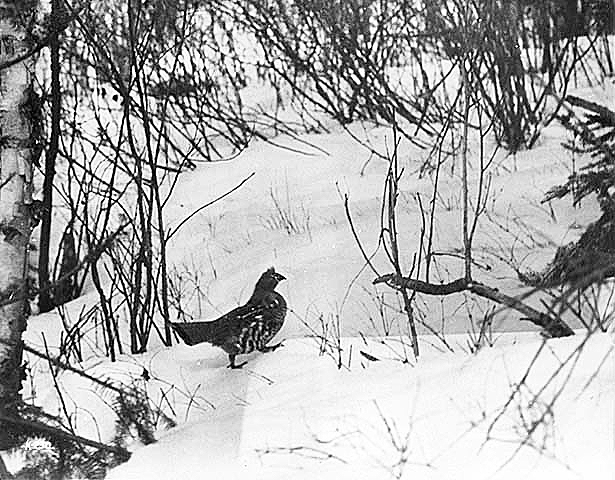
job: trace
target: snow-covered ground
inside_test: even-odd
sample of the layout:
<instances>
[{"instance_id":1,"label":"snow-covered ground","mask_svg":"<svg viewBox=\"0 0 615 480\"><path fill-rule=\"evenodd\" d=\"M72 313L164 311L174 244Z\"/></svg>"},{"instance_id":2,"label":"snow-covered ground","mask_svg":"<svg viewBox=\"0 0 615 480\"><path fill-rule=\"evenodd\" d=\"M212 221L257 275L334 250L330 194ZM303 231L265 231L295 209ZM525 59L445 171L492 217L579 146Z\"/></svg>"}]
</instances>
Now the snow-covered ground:
<instances>
[{"instance_id":1,"label":"snow-covered ground","mask_svg":"<svg viewBox=\"0 0 615 480\"><path fill-rule=\"evenodd\" d=\"M200 308L191 309L197 318L213 318L244 301L261 272L272 264L289 279L279 287L293 309L281 335L291 337L306 335L305 322L315 327L318 317L340 317L343 334L353 336L360 334L377 335L385 333L372 326L379 313L376 298L384 294L388 303L397 304L398 300L387 288L373 288L374 274L367 268L344 213L344 195L348 195L350 211L365 250L371 254L379 243L381 200L388 163L375 157L339 129L331 134L305 135L301 138L325 150L327 154L312 150L285 137L275 139L278 144L305 150L307 154L296 153L262 142L255 142L234 161L202 165L193 173L180 179L172 205L167 212L171 227L194 210L227 191L254 173L241 189L208 208L185 225L170 245L170 259L182 273L200 274L200 287L208 293ZM489 218L482 217L475 242L475 260L486 268L475 268L475 279L515 294L523 291L515 273L502 259L513 254L522 269L541 269L552 256L556 247L578 237L584 226L597 218L597 206L588 200L581 209L571 207L570 201L552 202L553 216L541 201L546 190L564 180L570 172L571 163L560 144L566 133L557 127L547 132L539 147L508 159L504 150L497 152L489 204ZM426 175L420 178L418 172L428 153L404 141L399 148L399 159L406 172L402 179L399 219L403 261L408 273L419 242L422 219L415 195L420 195L424 206L431 200L433 179ZM460 164L441 178L441 196L436 201L437 214L434 227L436 251L459 254L462 245L461 231ZM469 315L462 294L444 300L422 297L418 305L433 324L447 333L461 333L469 330ZM459 277L464 263L458 258L437 256L434 281L450 281ZM287 234L284 229L270 227L277 217L275 201L294 219L300 233ZM392 145L392 131L385 128L376 128L368 132L370 143L383 152ZM495 322L504 330L525 330L532 327L507 313ZM382 248L373 260L380 273L389 273L391 269ZM480 301L470 302L473 318L481 317L488 304ZM472 145L471 155L478 153L478 145ZM529 300L540 306L538 298Z\"/></svg>"},{"instance_id":2,"label":"snow-covered ground","mask_svg":"<svg viewBox=\"0 0 615 480\"><path fill-rule=\"evenodd\" d=\"M208 345L163 347L154 345L146 355L122 356L116 364L100 358L95 344L86 347L84 366L90 374L145 386L153 402L180 425L159 433L158 443L135 449L131 459L111 472L110 480L203 478L316 479L614 478L615 380L612 334L598 333L588 339L581 329L575 337L544 342L535 329L513 312L501 311L495 323L495 345L470 354L467 334L488 309L488 303L459 293L443 299L419 297L416 308L424 322L443 335L451 350L421 327L421 358L413 361L397 296L385 287L375 287L345 217L344 198L347 194L353 221L366 251L371 254L379 242L381 198L388 165L337 127L330 133L301 136L317 149L283 136L275 142L302 152L256 141L232 161L204 164L180 179L166 214L170 229L202 205L221 195L254 173L242 188L206 209L181 228L169 247L169 263L204 294L185 300L193 319L211 319L246 301L260 272L272 265L288 279L278 287L291 308L280 336L285 346L272 353L251 355L244 370L229 370L225 353ZM554 124L546 130L536 148L508 158L503 150L495 154L487 216L481 218L474 244L476 279L513 295L524 291L510 262L524 269L541 270L559 245L576 239L584 227L599 216L597 206L591 199L574 209L568 199L541 205L545 191L563 181L572 170L570 155L561 145L567 133ZM405 173L401 181L400 233L404 266L409 269L419 241L421 220L417 194L427 206L432 196L433 178L418 173L427 153L404 141L397 151ZM60 382L79 434L107 442L112 440L115 422L107 395L89 381L69 372L60 372ZM461 246L460 166L448 163L442 172L440 195L436 198L435 249L443 253L458 254ZM60 407L45 362L28 357L36 402L54 414ZM42 347L42 332L50 346L59 344L61 333L57 312L31 317L24 340ZM322 352L318 340L308 336L340 320L341 349ZM442 255L433 270L433 281L450 281L461 275L462 260ZM392 146L391 129L350 127L382 153ZM293 219L297 231L288 233L277 224L276 204ZM91 293L68 307L73 319L78 317L81 306L97 301ZM392 271L382 250L372 260L381 274ZM479 147L475 140L470 146L469 157L476 159ZM469 174L476 188L476 164ZM527 300L539 307L540 297ZM141 378L145 367L151 380Z\"/></svg>"},{"instance_id":3,"label":"snow-covered ground","mask_svg":"<svg viewBox=\"0 0 615 480\"><path fill-rule=\"evenodd\" d=\"M550 341L547 346L525 334L507 334L500 347L486 349L475 355L427 350L418 365L400 363L401 348L391 338L385 346L372 341L345 340L346 349L352 342L354 355L350 369L337 369L330 357L318 355L317 344L305 338L287 341L285 347L272 354L253 357L242 372L225 369L226 357L209 346L169 348L128 363L143 362L155 378L160 378L194 394L194 403L176 393L172 396L178 417L189 422L164 434L158 443L138 450L129 462L115 469L108 478L116 480L204 478L313 479L381 479L390 478L455 479L519 478L600 479L613 478L613 396L615 392L612 337L602 333L585 342L584 336ZM529 368L530 373L500 419L495 420ZM358 353L362 350L381 359L369 362ZM547 378L561 367L558 374L541 393ZM169 387L153 380L150 389ZM533 367L529 367L539 349L543 348ZM452 343L465 341L463 336L455 336ZM559 396L553 408L547 407L554 397ZM516 452L523 440L527 444Z\"/></svg>"},{"instance_id":4,"label":"snow-covered ground","mask_svg":"<svg viewBox=\"0 0 615 480\"><path fill-rule=\"evenodd\" d=\"M274 353L250 355L243 370L229 370L225 353L207 345L162 348L140 356L124 356L117 363L95 362L88 367L89 374L146 387L153 403L159 405L179 423L179 427L159 431L159 442L148 446L133 445L134 453L129 461L113 470L107 478L117 480L208 478L239 479L248 476L260 479L384 479L388 478L455 479L608 479L613 478L615 456L613 451L615 379L613 340L610 334L579 335L545 342L533 333L502 333L494 348L485 348L475 355L467 354L465 335L451 335L448 340L456 353L442 352L437 340L422 337L423 355L418 363L406 362L409 346L400 344L402 339L342 339L343 367L338 370L335 355L321 354L315 339L292 339ZM113 435L114 413L109 405L110 393L73 373L64 373L61 378L68 409L75 409L76 428L83 434L109 442ZM55 397L42 401L50 412L60 408ZM151 377L147 382L141 377L145 368Z\"/></svg>"}]
</instances>

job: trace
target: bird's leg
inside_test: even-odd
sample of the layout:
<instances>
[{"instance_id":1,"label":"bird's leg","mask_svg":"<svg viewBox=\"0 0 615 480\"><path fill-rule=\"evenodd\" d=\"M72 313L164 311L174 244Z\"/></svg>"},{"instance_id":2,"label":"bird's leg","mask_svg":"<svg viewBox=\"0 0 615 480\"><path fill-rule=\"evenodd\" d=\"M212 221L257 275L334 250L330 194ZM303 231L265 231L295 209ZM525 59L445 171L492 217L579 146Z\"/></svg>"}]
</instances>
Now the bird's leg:
<instances>
[{"instance_id":1,"label":"bird's leg","mask_svg":"<svg viewBox=\"0 0 615 480\"><path fill-rule=\"evenodd\" d=\"M278 348L282 346L283 346L283 342L279 342L279 343L269 346L264 346L260 351L264 353L275 351Z\"/></svg>"},{"instance_id":2,"label":"bird's leg","mask_svg":"<svg viewBox=\"0 0 615 480\"><path fill-rule=\"evenodd\" d=\"M232 354L229 354L229 359L230 363L228 366L228 368L235 369L240 369L248 362L246 361L244 362L239 364L235 364L235 361L236 355Z\"/></svg>"}]
</instances>

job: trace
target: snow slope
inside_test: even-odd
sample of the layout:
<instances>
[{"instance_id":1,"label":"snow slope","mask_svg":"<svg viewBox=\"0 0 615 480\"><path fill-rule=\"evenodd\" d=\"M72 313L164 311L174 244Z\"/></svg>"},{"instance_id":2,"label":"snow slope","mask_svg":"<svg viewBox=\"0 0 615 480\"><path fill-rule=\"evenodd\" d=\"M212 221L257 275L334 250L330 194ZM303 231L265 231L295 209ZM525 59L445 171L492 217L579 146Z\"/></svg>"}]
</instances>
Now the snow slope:
<instances>
[{"instance_id":1,"label":"snow slope","mask_svg":"<svg viewBox=\"0 0 615 480\"><path fill-rule=\"evenodd\" d=\"M328 152L305 155L256 141L235 161L201 165L195 172L181 178L167 214L171 229L191 212L224 193L255 171L244 187L203 211L185 225L172 242L169 261L185 274L200 272L204 297L191 305L194 318L212 318L246 300L259 273L272 264L289 278L278 287L292 308L279 338L286 339L284 348L266 355L252 355L243 371L228 371L225 353L207 346L158 348L143 356L125 356L113 365L100 358L103 345L90 338L83 366L92 374L146 386L153 402L180 425L161 434L159 443L136 449L131 461L115 469L108 478L117 480L203 478L313 479L460 478L612 478L614 375L611 336L599 333L589 340L574 367L567 362L554 382L541 392L543 383L584 339L584 335L548 342L526 383L508 405L488 438L487 431L542 344L539 336L513 312L501 312L495 325L498 332L527 330L531 332L496 333L496 345L469 356L466 333L488 305L460 294L443 299L419 299L417 307L431 326L444 333L453 353L434 337L421 335L421 358L416 366L403 362L411 356L402 314L393 307L379 318L381 304L396 305L396 296L385 288L373 289L373 273L362 270L364 261L345 220L342 194L347 194L354 222L368 252L378 243L380 198L388 163L373 157L341 131L330 133L305 137ZM498 152L489 212L498 222L485 220L476 241L476 260L489 266L489 270L476 269L475 277L511 293L523 292L513 270L500 257L512 247L527 268L541 269L560 243L573 240L583 226L596 218L596 206L588 201L575 210L565 201L553 202L553 213L539 203L545 190L565 178L571 168L561 145L562 129L549 128L537 149L509 158ZM107 442L113 438L115 419L104 391L75 375L64 371L59 379L78 433ZM402 181L401 233L409 266L419 234L420 217L414 196L431 197L431 179L417 174L425 153L403 142L398 153L407 172ZM452 193L459 182L458 173L448 171L444 177L436 228L436 248L453 253L460 244L460 202ZM45 362L29 357L37 403L52 413L61 411ZM42 333L51 346L58 345L62 334L57 312L30 318L25 341L42 349ZM343 337L340 371L335 358L320 354L317 340L305 336L339 319ZM309 216L309 230L291 235L267 223L276 213L271 193L300 220ZM459 259L441 259L437 273L442 281L452 280L461 272ZM383 151L392 134L386 128L369 131L370 141ZM74 320L82 307L97 301L91 293L67 307ZM382 274L390 270L382 252L373 261ZM551 411L545 406L563 384L565 388ZM537 419L537 427L526 446L515 452ZM386 321L392 335L379 344ZM372 363L360 354L360 350L381 359ZM144 367L151 375L147 383L141 377Z\"/></svg>"},{"instance_id":2,"label":"snow slope","mask_svg":"<svg viewBox=\"0 0 615 480\"><path fill-rule=\"evenodd\" d=\"M308 155L289 151L261 142L254 142L236 159L229 162L202 165L192 174L181 179L173 197L173 205L167 213L171 227L200 206L226 192L254 172L253 177L240 189L202 212L183 227L172 243L170 258L183 271L199 271L208 297L201 309L193 309L196 318L213 318L245 300L256 278L268 266L273 265L290 279L279 287L293 309L282 335L294 337L306 334L305 322L315 327L320 314L326 318L339 316L344 335L383 335L368 321L378 316L372 297L385 293L390 304L398 302L387 288L375 289L371 283L375 276L369 269L365 270L363 257L352 235L344 210L344 195L348 195L350 211L365 250L371 254L379 242L381 198L388 165L385 160L370 156L369 152L339 129L331 134L307 135L302 138L328 152L308 151ZM476 279L514 294L524 291L513 269L503 261L513 252L522 269L541 269L552 256L557 246L576 238L581 227L596 219L598 209L589 201L580 209L573 209L568 201L552 202L553 217L548 207L540 203L546 190L567 178L571 164L560 143L565 134L557 127L547 132L541 145L529 152L522 152L513 159L506 158L504 151L497 152L489 204L489 217L481 219L475 244L476 260L488 270L476 268ZM406 170L401 182L400 230L405 268L409 271L420 237L421 217L416 195L427 205L432 195L432 178L417 173L428 154L405 141L399 147L400 162ZM461 201L454 192L459 186L459 164L454 168L450 162L441 177L441 195L436 203L435 249L445 253L459 253L461 246ZM423 297L420 302L429 318L448 333L460 333L469 330L469 312L458 307L466 300L461 294L443 300ZM277 217L272 194L308 231L289 235L282 229L271 228L267 222ZM451 281L461 275L462 261L457 258L441 256L436 259L435 281ZM383 152L391 146L392 134L389 129L377 128L367 132L372 146ZM508 314L499 318L499 330L525 330L532 327L518 321L518 315ZM381 274L392 271L381 249L373 260ZM294 148L307 149L284 136L275 141ZM473 316L480 317L488 305L478 300ZM474 157L480 147L473 145L470 152ZM477 172L473 171L473 186L477 183ZM530 303L540 304L538 299L530 299Z\"/></svg>"},{"instance_id":3,"label":"snow slope","mask_svg":"<svg viewBox=\"0 0 615 480\"><path fill-rule=\"evenodd\" d=\"M169 348L127 361L144 365L152 376L147 389L153 394L170 382L188 392L198 392L192 403L177 393L169 395L178 418L187 417L188 423L164 433L158 443L137 450L129 462L112 470L109 480L207 478L310 479L318 478L355 479L415 478L428 479L546 479L613 479L613 400L615 391L612 337L600 333L587 340L583 335L547 342L519 392L490 433L490 442L486 442L488 428L507 401L513 386L518 385L543 342L526 334L507 334L499 346L484 349L472 357L461 351L447 354L428 348L418 365L403 364L396 356L402 352L392 339L385 346L375 341L346 340L346 352L352 341L354 354L350 369L338 370L332 358L319 355L316 343L308 339L287 340L285 347L269 355L254 356L242 371L227 370L225 354L207 346ZM515 452L534 422L546 414L524 447ZM381 359L370 362L357 353L362 350ZM548 411L546 405L565 386L554 407ZM560 369L552 383L541 393L545 380ZM464 337L457 336L452 341L464 342Z\"/></svg>"},{"instance_id":4,"label":"snow slope","mask_svg":"<svg viewBox=\"0 0 615 480\"><path fill-rule=\"evenodd\" d=\"M150 397L180 424L177 428L161 433L159 443L136 449L132 459L109 474L114 480L203 478L312 479L372 479L395 478L446 479L528 478L589 479L613 478L615 376L611 335L599 334L543 342L530 325L520 322L517 314L503 310L496 320L496 345L469 356L466 333L490 306L485 302L459 294L444 299L419 297L416 310L431 327L444 334L454 353L421 328L421 358L416 365L404 361L410 356L405 324L395 294L383 287L376 289L344 216L344 195L348 195L351 214L366 251L372 253L379 242L381 197L388 166L338 128L328 133L301 136L316 149L283 136L275 140L302 153L255 141L234 161L201 164L195 172L181 177L165 215L171 229L190 213L223 194L254 173L245 186L206 209L182 227L170 246L169 261L179 274L195 279L188 287L204 292L200 298L185 298L193 319L213 318L246 300L259 274L272 264L289 279L279 286L291 309L281 335L286 347L267 355L253 354L244 370L228 371L225 353L206 345L155 347L146 355L124 356L114 365L99 357L102 349L93 338L84 350L84 367L92 374L146 386ZM571 160L561 145L565 132L553 125L545 131L537 147L510 159L502 150L495 156L488 218L482 218L475 241L476 278L511 294L524 292L510 262L539 271L552 256L557 246L575 239L584 226L597 218L597 207L590 199L574 209L567 200L541 205L544 192L570 174ZM427 153L403 141L398 151L402 167L400 223L404 265L409 270L420 234L421 218L415 195L428 204L432 194L432 178L418 174ZM61 372L60 384L78 433L107 442L112 440L115 420L104 392L71 372ZM436 202L435 248L445 254L458 253L461 246L461 201L458 195L459 165L446 164ZM48 412L61 411L45 362L28 357L33 374L30 391ZM57 312L30 318L25 340L41 349L43 332L50 346L58 345L62 333ZM339 320L342 339L341 369L336 368L336 352L322 356L316 340L305 336ZM390 129L351 127L382 153L392 145ZM462 261L443 255L434 269L434 281L449 281L460 276ZM298 232L290 234L278 226L275 203L294 218ZM82 306L96 302L92 293L68 306L74 320ZM382 251L372 259L381 274L391 270ZM475 162L479 146L475 141L468 151ZM538 350L540 354L525 381L521 382ZM476 162L471 170L472 185L477 183ZM141 376L145 367L152 379L146 382ZM542 387L554 372L559 372L542 392ZM386 324L390 335L381 343ZM360 351L379 359L371 362ZM506 403L518 384L518 394ZM516 453L530 431L529 441ZM539 297L528 301L539 306ZM558 395L554 408L548 403Z\"/></svg>"}]
</instances>

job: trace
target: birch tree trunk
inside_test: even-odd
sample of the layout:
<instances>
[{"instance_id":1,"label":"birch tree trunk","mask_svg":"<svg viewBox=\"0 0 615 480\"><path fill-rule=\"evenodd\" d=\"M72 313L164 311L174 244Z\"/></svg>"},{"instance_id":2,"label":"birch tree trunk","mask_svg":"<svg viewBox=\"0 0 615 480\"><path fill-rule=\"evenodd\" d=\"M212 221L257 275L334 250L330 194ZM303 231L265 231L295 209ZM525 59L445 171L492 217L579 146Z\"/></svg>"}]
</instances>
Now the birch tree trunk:
<instances>
[{"instance_id":1,"label":"birch tree trunk","mask_svg":"<svg viewBox=\"0 0 615 480\"><path fill-rule=\"evenodd\" d=\"M26 27L35 16L36 0L20 0L6 1L0 0L0 249L0 305L15 299L19 299L0 307L0 415L16 417L23 377L21 336L26 327L28 244L31 231L32 149L33 104L35 97L32 88L35 59L34 55L26 55L32 50L32 43ZM0 451L13 446L16 440L7 425L0 425Z\"/></svg>"}]
</instances>

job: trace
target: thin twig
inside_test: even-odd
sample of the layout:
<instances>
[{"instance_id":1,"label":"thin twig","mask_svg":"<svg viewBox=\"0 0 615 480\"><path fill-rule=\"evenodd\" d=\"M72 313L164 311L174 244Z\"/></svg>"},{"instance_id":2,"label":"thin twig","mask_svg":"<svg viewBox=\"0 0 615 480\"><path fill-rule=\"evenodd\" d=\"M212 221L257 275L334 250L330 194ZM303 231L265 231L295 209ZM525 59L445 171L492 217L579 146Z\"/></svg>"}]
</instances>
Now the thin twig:
<instances>
[{"instance_id":1,"label":"thin twig","mask_svg":"<svg viewBox=\"0 0 615 480\"><path fill-rule=\"evenodd\" d=\"M231 194L240 188L249 180L256 174L253 171L250 175L245 178L238 184L230 190L221 195L213 200L203 205L197 209L189 215L176 226L167 236L166 241L168 242L179 230L182 226L201 211Z\"/></svg>"},{"instance_id":2,"label":"thin twig","mask_svg":"<svg viewBox=\"0 0 615 480\"><path fill-rule=\"evenodd\" d=\"M117 386L93 376L68 364L50 356L40 352L27 344L23 343L22 346L23 350L49 362L54 365L65 370L70 371L79 375L103 387L114 391L122 395L130 394L128 392ZM9 343L1 339L0 342L8 345Z\"/></svg>"}]
</instances>

